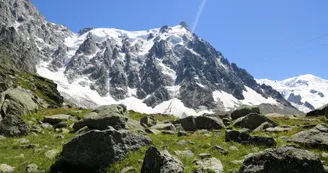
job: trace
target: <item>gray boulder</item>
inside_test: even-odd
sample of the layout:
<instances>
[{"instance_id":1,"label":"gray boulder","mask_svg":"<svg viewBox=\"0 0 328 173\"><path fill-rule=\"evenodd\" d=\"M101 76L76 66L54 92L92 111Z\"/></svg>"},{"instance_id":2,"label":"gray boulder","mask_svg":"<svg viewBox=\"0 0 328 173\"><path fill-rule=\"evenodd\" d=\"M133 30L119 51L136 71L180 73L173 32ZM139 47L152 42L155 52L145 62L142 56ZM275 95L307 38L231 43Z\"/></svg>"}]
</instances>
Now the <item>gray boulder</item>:
<instances>
[{"instance_id":1,"label":"gray boulder","mask_svg":"<svg viewBox=\"0 0 328 173\"><path fill-rule=\"evenodd\" d=\"M267 149L263 151L253 155L245 159L241 168L240 167L239 173L298 173L326 173L322 163L316 155L306 150L296 148L289 146L285 146L277 149Z\"/></svg>"},{"instance_id":2,"label":"gray boulder","mask_svg":"<svg viewBox=\"0 0 328 173\"><path fill-rule=\"evenodd\" d=\"M219 173L223 173L224 171L223 166L220 160L215 158L207 158L209 159L198 160L194 161L194 162L196 166L202 168L199 170L202 172L201 170L203 170L207 172Z\"/></svg>"},{"instance_id":3,"label":"gray boulder","mask_svg":"<svg viewBox=\"0 0 328 173\"><path fill-rule=\"evenodd\" d=\"M233 124L234 127L249 128L247 129L253 130L257 128L262 124L265 122L266 122L270 123L273 127L278 126L278 123L275 122L265 116L258 114L252 113L237 119Z\"/></svg>"},{"instance_id":4,"label":"gray boulder","mask_svg":"<svg viewBox=\"0 0 328 173\"><path fill-rule=\"evenodd\" d=\"M17 115L15 115L7 114L0 123L0 135L2 135L10 137L21 136L26 134L30 131L30 127L28 124L24 122L21 116Z\"/></svg>"},{"instance_id":5,"label":"gray boulder","mask_svg":"<svg viewBox=\"0 0 328 173\"><path fill-rule=\"evenodd\" d=\"M259 136L252 136L249 134L244 132L240 132L235 130L227 130L225 136L226 142L232 141L243 144L250 144L261 145L270 146L274 146L278 143L274 140L275 139L271 137Z\"/></svg>"},{"instance_id":6,"label":"gray boulder","mask_svg":"<svg viewBox=\"0 0 328 173\"><path fill-rule=\"evenodd\" d=\"M300 132L292 136L290 140L291 141L301 145L313 148L324 149L328 150L328 127L324 125L318 125L312 129Z\"/></svg>"},{"instance_id":7,"label":"gray boulder","mask_svg":"<svg viewBox=\"0 0 328 173\"><path fill-rule=\"evenodd\" d=\"M198 130L205 129L209 130L216 129L220 129L225 128L225 126L222 120L218 118L210 116L199 116L195 118L196 126Z\"/></svg>"},{"instance_id":8,"label":"gray boulder","mask_svg":"<svg viewBox=\"0 0 328 173\"><path fill-rule=\"evenodd\" d=\"M141 125L145 127L150 127L156 125L157 123L154 117L155 116L150 116L152 115L141 118L140 122L140 126Z\"/></svg>"},{"instance_id":9,"label":"gray boulder","mask_svg":"<svg viewBox=\"0 0 328 173\"><path fill-rule=\"evenodd\" d=\"M52 125L57 124L61 122L68 121L71 117L71 115L61 114L57 114L59 115L45 116L43 120L44 123L48 123Z\"/></svg>"},{"instance_id":10,"label":"gray boulder","mask_svg":"<svg viewBox=\"0 0 328 173\"><path fill-rule=\"evenodd\" d=\"M180 161L176 158L172 156L171 156L169 152L165 150L161 152L155 147L150 147L146 152L141 171L141 173L183 173L184 171L184 167L181 161Z\"/></svg>"},{"instance_id":11,"label":"gray boulder","mask_svg":"<svg viewBox=\"0 0 328 173\"><path fill-rule=\"evenodd\" d=\"M0 172L3 173L11 173L15 171L15 167L10 166L6 164L0 164Z\"/></svg>"},{"instance_id":12,"label":"gray boulder","mask_svg":"<svg viewBox=\"0 0 328 173\"><path fill-rule=\"evenodd\" d=\"M231 113L231 118L234 120L247 115L251 113L255 113L260 114L260 110L259 107L244 107L240 108L236 110Z\"/></svg>"},{"instance_id":13,"label":"gray boulder","mask_svg":"<svg viewBox=\"0 0 328 173\"><path fill-rule=\"evenodd\" d=\"M165 124L156 124L156 125L151 127L151 129L161 130L165 130L176 131L176 127L172 124L171 123L167 123Z\"/></svg>"},{"instance_id":14,"label":"gray boulder","mask_svg":"<svg viewBox=\"0 0 328 173\"><path fill-rule=\"evenodd\" d=\"M14 89L9 89L1 94L0 103L2 116L5 116L9 114L14 115L26 115L31 113L35 113L38 109L38 106L36 102L34 102L33 97L31 94L27 93L27 91L23 89L16 88Z\"/></svg>"},{"instance_id":15,"label":"gray boulder","mask_svg":"<svg viewBox=\"0 0 328 173\"><path fill-rule=\"evenodd\" d=\"M27 165L25 169L27 173L33 173L40 172L40 170L38 166L39 165L34 164L31 164Z\"/></svg>"},{"instance_id":16,"label":"gray boulder","mask_svg":"<svg viewBox=\"0 0 328 173\"><path fill-rule=\"evenodd\" d=\"M326 116L324 117L328 118L328 104L326 105L325 105L319 108L309 112L305 115L308 117L315 116Z\"/></svg>"},{"instance_id":17,"label":"gray boulder","mask_svg":"<svg viewBox=\"0 0 328 173\"><path fill-rule=\"evenodd\" d=\"M268 122L265 122L263 123L255 129L254 128L253 132L260 132L266 130L267 128L274 127L274 125L272 125L272 124Z\"/></svg>"},{"instance_id":18,"label":"gray boulder","mask_svg":"<svg viewBox=\"0 0 328 173\"><path fill-rule=\"evenodd\" d=\"M126 124L129 118L117 115L102 115L104 116L100 116L90 117L86 118L78 122L74 123L73 128L76 131L86 126L90 129L92 129L103 130L108 129L109 126L113 127L116 129L121 129L126 128Z\"/></svg>"},{"instance_id":19,"label":"gray boulder","mask_svg":"<svg viewBox=\"0 0 328 173\"><path fill-rule=\"evenodd\" d=\"M181 125L185 131L196 131L197 129L195 118L196 117L190 116L185 118L184 118L171 122L174 124L181 124Z\"/></svg>"},{"instance_id":20,"label":"gray boulder","mask_svg":"<svg viewBox=\"0 0 328 173\"><path fill-rule=\"evenodd\" d=\"M97 108L87 115L86 115L84 119L78 122L74 123L73 127L75 131L77 131L85 126L86 126L91 129L95 129L100 130L108 129L108 126L111 126L115 128L115 129L119 129L126 128L127 123L128 119L128 112L125 105L106 105L106 106L102 106Z\"/></svg>"},{"instance_id":21,"label":"gray boulder","mask_svg":"<svg viewBox=\"0 0 328 173\"><path fill-rule=\"evenodd\" d=\"M128 116L129 114L129 113L125 105L119 104L118 105L114 104L115 105L109 105L101 106L97 108L92 111L93 112L97 113L99 116L108 115L117 115Z\"/></svg>"},{"instance_id":22,"label":"gray boulder","mask_svg":"<svg viewBox=\"0 0 328 173\"><path fill-rule=\"evenodd\" d=\"M115 163L125 158L129 152L137 150L151 143L150 138L144 135L139 135L132 131L126 130L113 130L108 130L101 131L97 130L93 130L86 133L78 136L63 146L63 153L62 151L63 160L69 165L78 168L84 168L91 171L98 170L98 169Z\"/></svg>"}]
</instances>

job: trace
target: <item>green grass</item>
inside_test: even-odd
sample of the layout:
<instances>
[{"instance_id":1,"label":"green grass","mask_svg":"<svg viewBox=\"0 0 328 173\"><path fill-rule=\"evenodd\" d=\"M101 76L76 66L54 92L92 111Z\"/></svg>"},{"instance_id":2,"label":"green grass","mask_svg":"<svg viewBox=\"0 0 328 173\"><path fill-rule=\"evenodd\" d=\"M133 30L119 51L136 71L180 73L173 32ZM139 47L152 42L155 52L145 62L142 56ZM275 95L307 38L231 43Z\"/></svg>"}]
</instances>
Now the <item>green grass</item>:
<instances>
[{"instance_id":1,"label":"green grass","mask_svg":"<svg viewBox=\"0 0 328 173\"><path fill-rule=\"evenodd\" d=\"M45 157L45 152L54 149L62 150L62 145L75 137L76 134L72 133L63 134L43 129L43 133L39 134L36 136L30 133L29 135L21 137L11 138L7 138L4 140L0 141L0 163L4 163L9 165L15 167L15 172L25 172L26 165L33 163L38 165L42 169L48 171L52 165L57 161L55 160L51 160ZM31 126L37 123L37 119L42 121L44 116L48 116L58 114L68 114L76 117L81 118L90 112L92 110L85 109L81 110L72 108L71 109L65 108L58 108L54 109L43 109L34 114L26 115L23 116L23 120L27 122L31 122ZM29 140L29 144L37 144L40 146L37 148L41 148L44 146L48 146L48 148L42 151L36 152L32 149L19 149L20 144L16 141L23 138ZM57 136L62 135L65 137L62 139L58 139ZM23 154L25 158L17 157L22 154ZM69 125L74 122L69 121Z\"/></svg>"},{"instance_id":2,"label":"green grass","mask_svg":"<svg viewBox=\"0 0 328 173\"><path fill-rule=\"evenodd\" d=\"M173 155L177 157L183 162L186 173L194 171L196 167L193 162L196 159L200 159L198 155L201 153L210 153L212 157L219 159L222 163L224 167L224 172L229 173L231 170L238 171L242 163L232 163L236 160L243 160L246 155L264 150L266 146L244 145L232 142L225 142L225 131L223 128L222 130L212 131L205 133L198 131L188 136L179 137L176 135L165 135L161 134L157 135L148 135L152 140L153 145L162 150L165 148ZM0 163L4 163L16 167L15 172L24 172L27 164L34 163L44 170L48 170L57 160L50 160L44 156L44 153L49 150L54 149L62 150L62 145L75 137L76 133L63 134L65 139L57 139L56 136L60 134L53 131L42 130L45 132L36 136L29 134L28 136L16 138L8 138L0 142ZM105 173L113 173L120 172L123 168L131 166L138 170L135 172L140 172L147 147L141 148L141 150L129 153L125 160L120 161L104 170ZM87 114L91 112L91 110L70 109L64 108L59 108L57 109L43 109L34 114L23 116L24 120L33 124L37 123L37 120L42 120L44 116L59 114L69 114L77 117L81 119ZM325 119L323 118L299 118L295 119L281 118L271 118L281 125L296 126L300 125L319 124L324 123ZM284 136L290 137L294 134L304 130L302 127L295 127L293 130L288 132L272 133L261 132L253 133L255 135L264 135L274 137L277 141L277 148L288 143L279 137ZM16 139L27 138L30 144L37 144L41 147L47 145L48 149L39 152L35 152L34 149L18 149ZM190 150L195 154L192 158L187 158L175 155L174 151L178 150ZM177 119L171 116L153 115L157 121L172 120ZM147 115L130 111L130 116L132 119L139 120ZM315 149L307 149L319 155L324 163L328 166L328 159L321 157L321 153L325 150ZM214 145L219 145L230 152L226 155L225 155L213 149ZM190 141L191 142L184 145L177 145L180 140ZM232 151L228 148L232 146L236 146L239 150L237 151ZM16 157L23 154L24 158ZM70 124L74 122L69 122Z\"/></svg>"},{"instance_id":3,"label":"green grass","mask_svg":"<svg viewBox=\"0 0 328 173\"><path fill-rule=\"evenodd\" d=\"M187 158L176 156L183 162L186 173L193 172L195 168L193 161L200 158L197 156L201 153L210 153L212 157L219 158L224 167L224 172L229 173L231 170L238 171L241 165L241 163L234 164L233 161L243 160L245 156L251 153L256 153L268 148L264 146L250 145L244 145L233 142L225 142L225 130L220 130L216 132L210 132L206 135L195 132L189 136L179 137L175 135L165 135L161 134L157 135L148 135L152 140L154 146L155 146L161 150L165 147L171 154L175 156L174 151L181 150L191 150L195 155L191 158ZM107 173L119 172L126 167L131 166L137 169L136 173L140 171L142 163L137 160L143 160L145 152L145 148L139 151L133 152L124 160L117 163L107 170ZM323 123L323 118L303 118L291 119L278 117L280 118L271 118L281 125L286 125L291 126L311 124L314 125ZM277 142L277 148L287 144L288 143L279 137L285 136L289 137L305 129L298 127L290 131L286 132L273 133L257 132L252 135L260 135L271 136L275 138ZM219 145L230 152L226 156L217 151L212 149L214 145ZM177 143L182 140L190 141L194 144L178 145ZM307 149L321 156L323 150L315 149ZM136 113L138 114L133 115L136 121L146 115ZM229 147L234 146L240 149L237 151L229 151ZM328 165L328 158L321 158L324 162L324 163ZM157 119L165 120L163 116Z\"/></svg>"}]
</instances>

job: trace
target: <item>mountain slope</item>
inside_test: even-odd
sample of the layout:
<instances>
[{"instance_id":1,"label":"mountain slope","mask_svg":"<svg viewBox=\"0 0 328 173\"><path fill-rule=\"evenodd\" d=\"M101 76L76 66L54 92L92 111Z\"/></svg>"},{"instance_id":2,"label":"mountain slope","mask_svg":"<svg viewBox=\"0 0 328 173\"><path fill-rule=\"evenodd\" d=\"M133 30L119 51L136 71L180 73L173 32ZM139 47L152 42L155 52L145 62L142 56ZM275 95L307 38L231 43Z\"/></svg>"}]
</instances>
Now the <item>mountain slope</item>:
<instances>
[{"instance_id":1,"label":"mountain slope","mask_svg":"<svg viewBox=\"0 0 328 173\"><path fill-rule=\"evenodd\" d=\"M208 43L189 30L187 24L183 22L179 25L172 27L166 26L145 31L136 31L132 32L117 29L101 28L86 28L77 33L73 33L63 26L47 22L44 18L29 1L19 0L12 1L2 0L0 13L3 33L11 37L3 39L2 43L8 45L1 50L12 52L13 66L37 73L53 80L58 84L58 89L64 97L81 106L92 107L105 104L120 103L126 104L129 108L140 112L174 114L180 116L184 114L200 114L206 112L222 112L232 110L242 105L257 105L265 103L279 107L289 107L294 111L286 113L294 113L298 111L276 91L267 85L259 85L247 71L230 62L219 52Z\"/></svg>"},{"instance_id":2,"label":"mountain slope","mask_svg":"<svg viewBox=\"0 0 328 173\"><path fill-rule=\"evenodd\" d=\"M328 80L322 79L316 76L308 74L309 75L302 75L297 77L291 78L281 81L274 81L266 79L262 79L256 80L260 83L266 84L271 86L278 91L289 101L296 107L300 110L304 112L308 112L315 109L320 107L328 103Z\"/></svg>"}]
</instances>

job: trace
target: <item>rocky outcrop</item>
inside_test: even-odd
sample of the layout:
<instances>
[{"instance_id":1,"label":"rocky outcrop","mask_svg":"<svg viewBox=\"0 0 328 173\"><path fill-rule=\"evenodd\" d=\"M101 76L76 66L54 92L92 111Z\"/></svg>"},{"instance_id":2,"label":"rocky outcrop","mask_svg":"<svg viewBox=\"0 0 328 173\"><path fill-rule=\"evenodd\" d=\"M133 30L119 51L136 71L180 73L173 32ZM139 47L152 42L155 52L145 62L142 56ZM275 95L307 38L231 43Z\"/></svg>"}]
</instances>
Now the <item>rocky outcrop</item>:
<instances>
[{"instance_id":1,"label":"rocky outcrop","mask_svg":"<svg viewBox=\"0 0 328 173\"><path fill-rule=\"evenodd\" d=\"M255 129L265 122L271 123L273 127L278 125L279 124L270 119L265 116L259 114L253 113L251 113L244 117L242 117L236 120L235 121L233 124L234 127L238 127L247 128L251 130L253 130Z\"/></svg>"},{"instance_id":2,"label":"rocky outcrop","mask_svg":"<svg viewBox=\"0 0 328 173\"><path fill-rule=\"evenodd\" d=\"M277 143L274 138L270 137L260 136L253 136L245 132L242 132L234 130L227 130L226 133L226 137L225 135L226 142L232 141L244 144L252 144L270 146L275 146Z\"/></svg>"},{"instance_id":3,"label":"rocky outcrop","mask_svg":"<svg viewBox=\"0 0 328 173\"><path fill-rule=\"evenodd\" d=\"M328 105L324 105L326 106L322 106L322 107L307 113L306 116L310 117L313 116L326 116L328 119Z\"/></svg>"},{"instance_id":4,"label":"rocky outcrop","mask_svg":"<svg viewBox=\"0 0 328 173\"><path fill-rule=\"evenodd\" d=\"M95 129L100 130L108 129L109 127L110 126L116 129L121 129L126 128L127 123L128 119L128 112L125 106L123 105L108 105L106 106L102 106L95 109L81 120L75 123L74 123L73 127L75 131L76 131L86 126L91 129Z\"/></svg>"},{"instance_id":5,"label":"rocky outcrop","mask_svg":"<svg viewBox=\"0 0 328 173\"><path fill-rule=\"evenodd\" d=\"M56 114L58 115L46 116L44 117L43 122L46 123L53 124L51 125L57 124L61 122L63 122L68 121L71 117L71 115L61 114Z\"/></svg>"},{"instance_id":6,"label":"rocky outcrop","mask_svg":"<svg viewBox=\"0 0 328 173\"><path fill-rule=\"evenodd\" d=\"M21 136L27 134L30 130L30 126L26 123L23 120L21 116L15 115L7 114L0 123L0 135L8 136L12 137L17 136Z\"/></svg>"},{"instance_id":7,"label":"rocky outcrop","mask_svg":"<svg viewBox=\"0 0 328 173\"><path fill-rule=\"evenodd\" d=\"M237 119L241 117L243 117L251 113L255 113L260 114L260 111L258 107L244 107L240 108L236 110L231 113L231 117L233 120Z\"/></svg>"},{"instance_id":8,"label":"rocky outcrop","mask_svg":"<svg viewBox=\"0 0 328 173\"><path fill-rule=\"evenodd\" d=\"M142 118L141 117L140 124L145 127L150 127L156 125L157 123L154 117L155 116L146 116Z\"/></svg>"},{"instance_id":9,"label":"rocky outcrop","mask_svg":"<svg viewBox=\"0 0 328 173\"><path fill-rule=\"evenodd\" d=\"M8 89L8 90L2 93L1 94L1 113L4 117L5 116L9 114L14 115L25 115L30 113L34 113L38 110L38 106L36 102L33 99L33 95L28 93L26 90L22 89Z\"/></svg>"},{"instance_id":10,"label":"rocky outcrop","mask_svg":"<svg viewBox=\"0 0 328 173\"><path fill-rule=\"evenodd\" d=\"M195 160L194 162L197 168L198 166L200 171L201 169L201 172L205 171L205 172L222 173L224 172L223 166L220 160L216 158L206 158L208 159L199 160Z\"/></svg>"},{"instance_id":11,"label":"rocky outcrop","mask_svg":"<svg viewBox=\"0 0 328 173\"><path fill-rule=\"evenodd\" d=\"M199 116L195 118L195 122L197 127L197 129L201 130L202 129L211 130L216 129L220 129L225 128L225 126L221 119L215 117L207 116Z\"/></svg>"},{"instance_id":12,"label":"rocky outcrop","mask_svg":"<svg viewBox=\"0 0 328 173\"><path fill-rule=\"evenodd\" d=\"M150 147L146 152L141 171L141 173L165 173L169 172L176 173L183 173L184 171L184 166L180 160L171 156L169 152L165 150L161 152L155 147Z\"/></svg>"},{"instance_id":13,"label":"rocky outcrop","mask_svg":"<svg viewBox=\"0 0 328 173\"><path fill-rule=\"evenodd\" d=\"M107 130L101 131L97 130L93 130L78 136L63 146L62 156L65 163L79 170L83 170L95 171L99 169L115 163L125 158L129 152L137 150L151 143L151 141L149 137L143 135L139 135L132 131L124 130Z\"/></svg>"},{"instance_id":14,"label":"rocky outcrop","mask_svg":"<svg viewBox=\"0 0 328 173\"><path fill-rule=\"evenodd\" d=\"M173 124L180 124L183 128L184 130L189 131L196 131L197 129L195 118L196 117L190 116L189 117L178 119L180 120L173 121Z\"/></svg>"},{"instance_id":15,"label":"rocky outcrop","mask_svg":"<svg viewBox=\"0 0 328 173\"><path fill-rule=\"evenodd\" d=\"M225 126L222 120L221 119L214 116L209 116L203 115L205 116L201 116L195 117L191 116L174 121L173 120L173 124L182 126L183 130L189 131L193 131L205 129L207 130L220 129L224 128Z\"/></svg>"},{"instance_id":16,"label":"rocky outcrop","mask_svg":"<svg viewBox=\"0 0 328 173\"><path fill-rule=\"evenodd\" d=\"M318 125L312 129L300 132L292 136L290 140L291 141L304 146L313 148L322 149L328 149L328 127L325 125Z\"/></svg>"},{"instance_id":17,"label":"rocky outcrop","mask_svg":"<svg viewBox=\"0 0 328 173\"><path fill-rule=\"evenodd\" d=\"M309 173L326 173L322 163L316 155L306 150L296 148L289 146L285 146L277 149L267 149L261 152L255 154L249 157L243 162L243 166L240 168L239 173L284 173L288 172Z\"/></svg>"}]
</instances>

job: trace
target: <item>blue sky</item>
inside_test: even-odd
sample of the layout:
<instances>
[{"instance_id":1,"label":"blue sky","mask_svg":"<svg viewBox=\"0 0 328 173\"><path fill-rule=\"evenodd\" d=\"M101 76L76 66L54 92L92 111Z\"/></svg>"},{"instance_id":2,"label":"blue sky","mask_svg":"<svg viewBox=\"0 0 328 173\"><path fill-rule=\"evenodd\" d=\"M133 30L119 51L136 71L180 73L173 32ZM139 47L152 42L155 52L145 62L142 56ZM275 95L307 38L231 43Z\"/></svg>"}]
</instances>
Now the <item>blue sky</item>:
<instances>
[{"instance_id":1,"label":"blue sky","mask_svg":"<svg viewBox=\"0 0 328 173\"><path fill-rule=\"evenodd\" d=\"M196 34L208 41L230 61L247 70L256 78L266 78L279 80L303 74L313 74L328 80L328 23L327 19L328 13L328 0L276 0L272 1L262 0L206 0L202 14L195 30ZM76 32L86 27L109 27L130 30L142 30L159 27L166 25L174 26L185 20L192 28L203 0L91 0L32 0L32 2L49 21L64 25Z\"/></svg>"}]
</instances>

